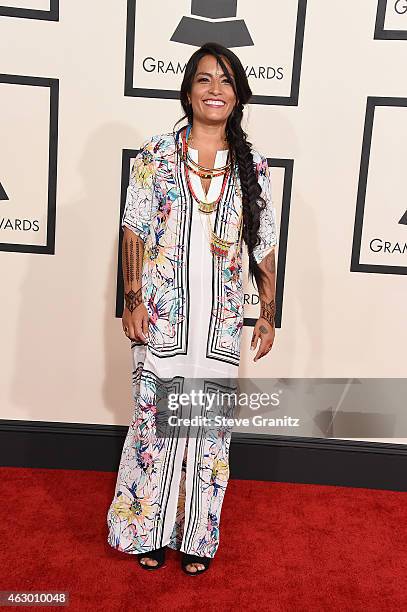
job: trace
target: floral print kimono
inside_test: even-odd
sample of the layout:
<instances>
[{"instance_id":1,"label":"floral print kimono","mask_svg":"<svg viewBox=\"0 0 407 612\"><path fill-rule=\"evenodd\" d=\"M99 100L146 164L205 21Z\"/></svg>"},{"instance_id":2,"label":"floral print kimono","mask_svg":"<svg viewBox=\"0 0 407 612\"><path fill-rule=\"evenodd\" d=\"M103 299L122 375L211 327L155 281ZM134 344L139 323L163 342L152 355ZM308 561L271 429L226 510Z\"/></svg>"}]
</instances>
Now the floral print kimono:
<instances>
[{"instance_id":1,"label":"floral print kimono","mask_svg":"<svg viewBox=\"0 0 407 612\"><path fill-rule=\"evenodd\" d=\"M195 379L203 380L205 389L234 388L240 357L240 342L243 323L242 246L237 249L242 205L238 179L231 173L218 206L210 215L212 227L218 236L234 243L219 267L209 250L207 215L200 212L189 191L178 145L179 132L155 136L144 143L132 166L122 223L143 240L142 295L149 317L149 343L131 341L134 412L123 447L114 495L107 514L108 542L114 548L130 554L144 553L163 546L202 556L214 557L219 545L220 513L229 476L230 427L218 426L189 437L174 435L159 437L157 430L157 381L169 381L178 392L188 390ZM276 228L267 159L253 150L254 163L266 208L261 212L259 233L261 241L253 253L258 264L276 244ZM213 178L206 197L199 176L190 173L192 188L202 201L214 201L220 193L223 176ZM227 162L227 151L219 150L216 155L215 167L222 167ZM190 155L198 162L198 151L190 148ZM228 415L230 407L221 407L220 413Z\"/></svg>"}]
</instances>

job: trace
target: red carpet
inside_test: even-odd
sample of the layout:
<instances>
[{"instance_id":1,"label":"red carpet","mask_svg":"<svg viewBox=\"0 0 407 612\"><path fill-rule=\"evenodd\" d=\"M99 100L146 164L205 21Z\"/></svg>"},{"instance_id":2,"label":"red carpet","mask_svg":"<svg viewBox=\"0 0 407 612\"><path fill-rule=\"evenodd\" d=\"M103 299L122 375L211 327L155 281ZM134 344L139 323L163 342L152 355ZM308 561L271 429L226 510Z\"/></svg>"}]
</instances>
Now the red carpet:
<instances>
[{"instance_id":1,"label":"red carpet","mask_svg":"<svg viewBox=\"0 0 407 612\"><path fill-rule=\"evenodd\" d=\"M65 590L70 592L70 607L49 609L66 609L70 612L105 611L231 610L237 607L244 610L298 611L378 611L407 609L407 493L310 485L230 480L222 510L220 547L208 573L198 577L184 576L179 567L179 553L169 550L167 567L156 572L148 572L138 567L133 557L113 550L106 542L106 512L112 496L116 475L112 473L64 470L0 468L1 516L1 577L0 590Z\"/></svg>"}]
</instances>

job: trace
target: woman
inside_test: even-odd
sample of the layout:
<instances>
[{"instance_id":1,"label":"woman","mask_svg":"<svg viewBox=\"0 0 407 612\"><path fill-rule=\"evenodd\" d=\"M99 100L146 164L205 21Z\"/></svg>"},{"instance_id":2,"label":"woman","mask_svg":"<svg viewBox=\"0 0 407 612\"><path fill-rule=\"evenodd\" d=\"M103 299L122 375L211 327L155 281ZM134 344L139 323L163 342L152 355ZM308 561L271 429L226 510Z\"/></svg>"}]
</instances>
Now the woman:
<instances>
[{"instance_id":1,"label":"woman","mask_svg":"<svg viewBox=\"0 0 407 612\"><path fill-rule=\"evenodd\" d=\"M252 149L241 126L244 105L250 100L251 92L242 64L233 52L218 44L208 43L194 53L187 64L181 88L181 102L188 124L173 132L153 137L144 144L133 164L123 218L123 264L125 295L123 330L130 340L133 358L133 393L135 413L124 444L114 497L108 512L109 544L118 550L137 555L139 563L145 569L156 569L165 565L165 546L182 551L182 569L191 576L206 571L219 546L220 513L229 476L229 451L231 430L223 427L187 439L176 435L159 438L156 427L158 381L169 380L181 391L194 379L236 379L240 357L240 340L243 322L242 243L246 244L249 257L249 275L257 284L261 301L260 316L253 330L251 350L258 348L254 361L266 355L272 347L275 333L274 320L276 228L272 204L267 160Z\"/></svg>"}]
</instances>

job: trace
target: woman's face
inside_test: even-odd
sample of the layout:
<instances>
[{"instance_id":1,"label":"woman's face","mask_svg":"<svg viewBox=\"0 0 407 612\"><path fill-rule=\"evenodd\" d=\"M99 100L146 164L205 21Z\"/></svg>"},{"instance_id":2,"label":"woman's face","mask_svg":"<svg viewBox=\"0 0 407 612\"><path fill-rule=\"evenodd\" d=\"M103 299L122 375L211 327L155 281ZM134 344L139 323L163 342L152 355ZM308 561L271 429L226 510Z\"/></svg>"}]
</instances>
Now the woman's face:
<instances>
[{"instance_id":1,"label":"woman's face","mask_svg":"<svg viewBox=\"0 0 407 612\"><path fill-rule=\"evenodd\" d=\"M225 123L232 112L236 103L236 98L232 84L228 78L224 73L216 58L211 55L206 55L199 61L192 85L190 94L188 96L189 100L192 105L194 119L204 123ZM228 62L224 61L232 77L234 77L233 73Z\"/></svg>"}]
</instances>

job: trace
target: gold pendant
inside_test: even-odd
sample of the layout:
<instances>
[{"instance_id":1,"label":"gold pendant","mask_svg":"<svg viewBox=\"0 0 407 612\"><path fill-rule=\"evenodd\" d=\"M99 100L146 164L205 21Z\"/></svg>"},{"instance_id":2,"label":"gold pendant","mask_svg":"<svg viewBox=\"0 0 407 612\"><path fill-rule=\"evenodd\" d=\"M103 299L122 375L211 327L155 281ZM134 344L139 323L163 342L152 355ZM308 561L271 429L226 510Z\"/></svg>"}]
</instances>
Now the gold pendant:
<instances>
[{"instance_id":1,"label":"gold pendant","mask_svg":"<svg viewBox=\"0 0 407 612\"><path fill-rule=\"evenodd\" d=\"M217 206L217 202L211 202L207 203L207 202L200 201L198 205L198 207L199 211L205 214L209 214L216 210Z\"/></svg>"}]
</instances>

